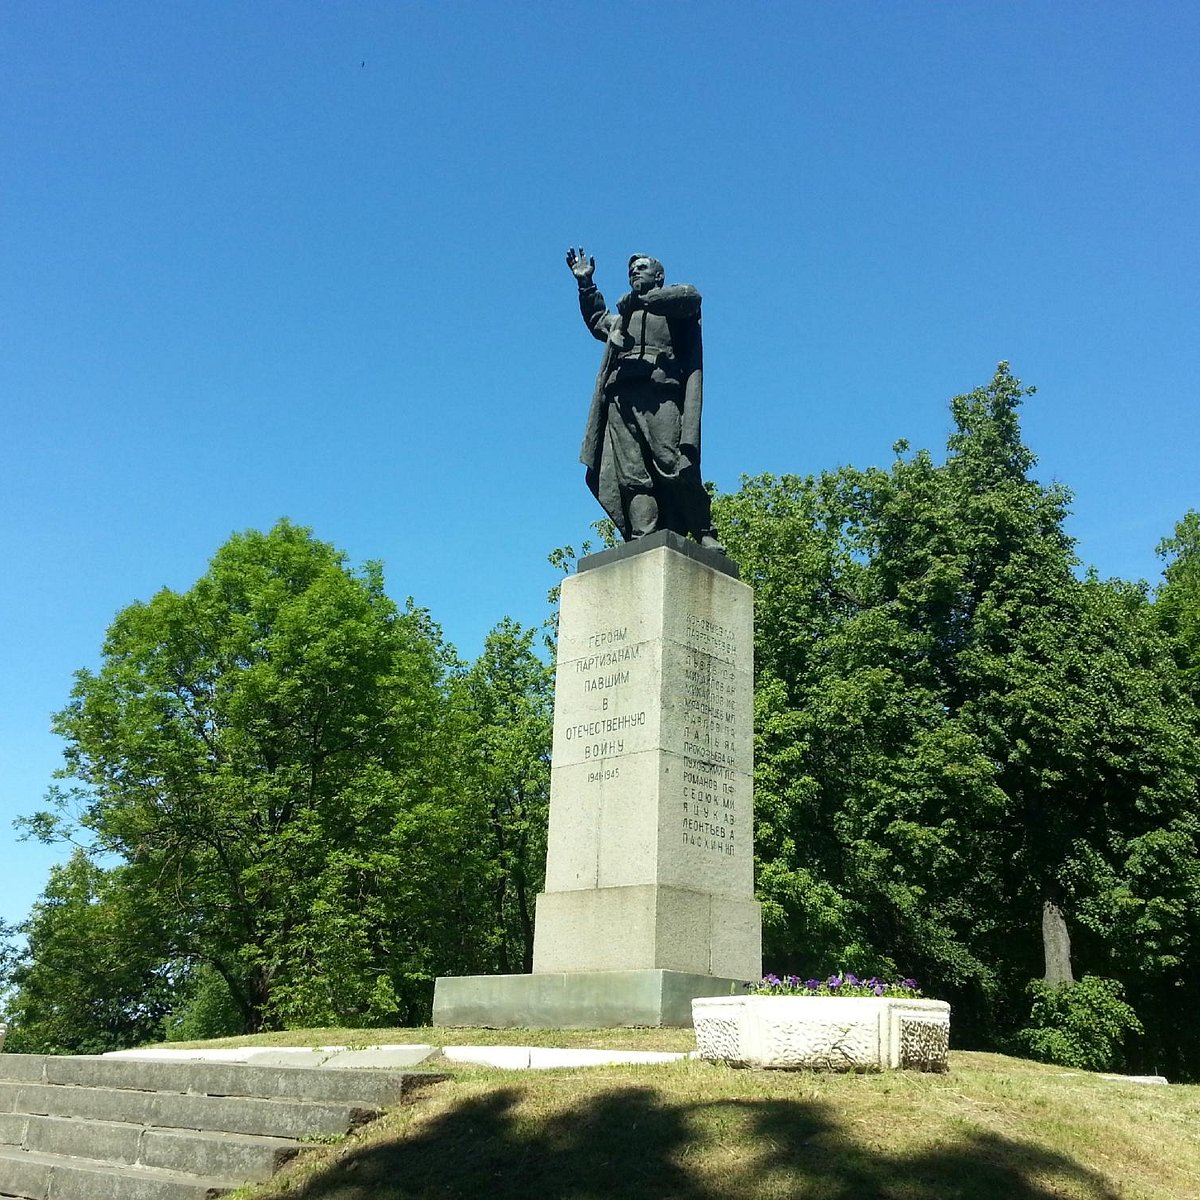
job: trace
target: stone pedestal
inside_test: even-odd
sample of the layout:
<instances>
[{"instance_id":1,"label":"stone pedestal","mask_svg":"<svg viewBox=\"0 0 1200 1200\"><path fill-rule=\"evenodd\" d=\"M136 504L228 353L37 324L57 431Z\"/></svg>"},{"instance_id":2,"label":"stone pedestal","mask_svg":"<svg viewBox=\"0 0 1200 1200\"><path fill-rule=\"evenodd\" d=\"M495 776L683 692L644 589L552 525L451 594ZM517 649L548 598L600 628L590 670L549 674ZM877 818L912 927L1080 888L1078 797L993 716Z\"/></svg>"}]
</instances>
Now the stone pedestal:
<instances>
[{"instance_id":1,"label":"stone pedestal","mask_svg":"<svg viewBox=\"0 0 1200 1200\"><path fill-rule=\"evenodd\" d=\"M734 983L761 975L760 908L753 898L752 785L753 637L752 594L729 559L667 532L581 560L578 573L563 582L559 629L547 874L536 912L533 975L438 980L433 1018L437 1024L588 1025L572 1015L604 1012L604 1024L690 1024L690 998L730 993ZM512 1021L524 998L531 1019ZM490 1004L503 1019L482 1020Z\"/></svg>"}]
</instances>

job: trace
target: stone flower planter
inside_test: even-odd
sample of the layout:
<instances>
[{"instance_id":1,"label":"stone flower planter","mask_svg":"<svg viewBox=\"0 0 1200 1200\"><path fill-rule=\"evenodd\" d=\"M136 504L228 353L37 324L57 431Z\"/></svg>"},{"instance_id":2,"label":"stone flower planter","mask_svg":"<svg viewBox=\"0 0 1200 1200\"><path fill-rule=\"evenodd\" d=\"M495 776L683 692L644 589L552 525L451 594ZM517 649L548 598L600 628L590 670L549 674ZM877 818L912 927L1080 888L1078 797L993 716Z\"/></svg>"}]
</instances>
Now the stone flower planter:
<instances>
[{"instance_id":1,"label":"stone flower planter","mask_svg":"<svg viewBox=\"0 0 1200 1200\"><path fill-rule=\"evenodd\" d=\"M858 998L761 995L695 998L692 1007L699 1057L762 1068L870 1071L899 1068L938 1072L947 1070L950 1008L945 1001L883 997Z\"/></svg>"}]
</instances>

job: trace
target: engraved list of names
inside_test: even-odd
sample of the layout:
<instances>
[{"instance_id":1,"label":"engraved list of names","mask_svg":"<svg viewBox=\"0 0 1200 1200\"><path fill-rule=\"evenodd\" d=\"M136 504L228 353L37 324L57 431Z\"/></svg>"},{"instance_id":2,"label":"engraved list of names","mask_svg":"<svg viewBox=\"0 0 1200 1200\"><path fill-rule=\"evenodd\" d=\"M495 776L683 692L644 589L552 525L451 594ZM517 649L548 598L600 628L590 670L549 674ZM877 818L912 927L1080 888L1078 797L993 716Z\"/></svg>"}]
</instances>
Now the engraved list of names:
<instances>
[{"instance_id":1,"label":"engraved list of names","mask_svg":"<svg viewBox=\"0 0 1200 1200\"><path fill-rule=\"evenodd\" d=\"M680 649L679 678L681 682L682 734L679 749L683 757L682 785L683 841L688 846L710 854L734 857L750 831L741 824L749 815L739 811L738 795L747 791L739 776L739 766L745 772L746 732L739 729L737 706L741 692L738 675L738 647L736 633L731 627L709 617L687 614L683 623L684 646Z\"/></svg>"}]
</instances>

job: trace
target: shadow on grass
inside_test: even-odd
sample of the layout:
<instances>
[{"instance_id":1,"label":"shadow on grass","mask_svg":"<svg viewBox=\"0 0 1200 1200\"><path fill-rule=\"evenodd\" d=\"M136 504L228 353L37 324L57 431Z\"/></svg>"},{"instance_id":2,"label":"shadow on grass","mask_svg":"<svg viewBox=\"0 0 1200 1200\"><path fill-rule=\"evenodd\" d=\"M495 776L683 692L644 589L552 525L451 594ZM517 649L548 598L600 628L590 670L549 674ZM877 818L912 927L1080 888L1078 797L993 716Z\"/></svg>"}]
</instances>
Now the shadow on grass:
<instances>
[{"instance_id":1,"label":"shadow on grass","mask_svg":"<svg viewBox=\"0 0 1200 1200\"><path fill-rule=\"evenodd\" d=\"M1119 1200L1104 1179L1070 1158L989 1133L977 1133L908 1158L870 1150L847 1134L825 1104L792 1100L727 1100L690 1104L665 1103L652 1088L630 1087L605 1093L565 1113L536 1116L517 1111L525 1089L518 1084L466 1101L398 1141L352 1151L297 1191L286 1193L297 1200L460 1200L526 1200L753 1200L757 1197L820 1197L824 1200L1053 1200L1064 1195L1059 1184L1090 1200ZM760 1149L751 1155L744 1148L748 1140Z\"/></svg>"}]
</instances>

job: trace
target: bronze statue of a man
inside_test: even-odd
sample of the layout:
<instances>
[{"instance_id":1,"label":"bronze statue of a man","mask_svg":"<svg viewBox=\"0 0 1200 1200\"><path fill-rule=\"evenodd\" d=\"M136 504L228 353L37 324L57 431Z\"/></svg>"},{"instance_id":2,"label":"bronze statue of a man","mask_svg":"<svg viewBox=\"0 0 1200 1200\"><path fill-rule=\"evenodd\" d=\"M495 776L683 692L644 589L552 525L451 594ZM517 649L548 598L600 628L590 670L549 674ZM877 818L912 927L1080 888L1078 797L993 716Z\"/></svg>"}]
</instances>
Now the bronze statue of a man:
<instances>
[{"instance_id":1,"label":"bronze statue of a man","mask_svg":"<svg viewBox=\"0 0 1200 1200\"><path fill-rule=\"evenodd\" d=\"M596 263L581 248L568 250L566 260L577 280L581 313L590 332L605 345L581 451L588 486L627 542L665 528L694 539L707 548L723 550L712 527L710 501L700 475L700 437L702 393L701 295L690 285L664 286L665 273L660 261L640 253L629 258L630 292L622 298L612 314L592 280Z\"/></svg>"}]
</instances>

